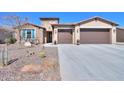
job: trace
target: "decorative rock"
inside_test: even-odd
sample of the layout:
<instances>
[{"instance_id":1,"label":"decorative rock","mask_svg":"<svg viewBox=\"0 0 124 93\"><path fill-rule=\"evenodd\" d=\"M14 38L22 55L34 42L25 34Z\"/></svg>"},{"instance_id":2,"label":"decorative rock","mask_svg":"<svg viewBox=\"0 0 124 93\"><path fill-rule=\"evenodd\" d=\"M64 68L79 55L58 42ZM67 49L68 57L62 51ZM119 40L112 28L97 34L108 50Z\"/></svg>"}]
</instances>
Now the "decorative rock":
<instances>
[{"instance_id":1,"label":"decorative rock","mask_svg":"<svg viewBox=\"0 0 124 93\"><path fill-rule=\"evenodd\" d=\"M25 42L24 45L26 47L31 47L32 46L30 42Z\"/></svg>"}]
</instances>

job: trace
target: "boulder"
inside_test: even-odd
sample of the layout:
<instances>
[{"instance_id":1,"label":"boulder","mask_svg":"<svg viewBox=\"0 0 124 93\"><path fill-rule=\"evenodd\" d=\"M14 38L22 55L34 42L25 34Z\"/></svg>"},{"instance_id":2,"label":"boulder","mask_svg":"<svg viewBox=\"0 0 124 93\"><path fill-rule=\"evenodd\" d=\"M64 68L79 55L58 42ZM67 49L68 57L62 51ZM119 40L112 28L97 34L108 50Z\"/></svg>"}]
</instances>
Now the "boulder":
<instances>
[{"instance_id":1,"label":"boulder","mask_svg":"<svg viewBox=\"0 0 124 93\"><path fill-rule=\"evenodd\" d=\"M26 47L31 47L33 45L29 42L25 42L24 45Z\"/></svg>"}]
</instances>

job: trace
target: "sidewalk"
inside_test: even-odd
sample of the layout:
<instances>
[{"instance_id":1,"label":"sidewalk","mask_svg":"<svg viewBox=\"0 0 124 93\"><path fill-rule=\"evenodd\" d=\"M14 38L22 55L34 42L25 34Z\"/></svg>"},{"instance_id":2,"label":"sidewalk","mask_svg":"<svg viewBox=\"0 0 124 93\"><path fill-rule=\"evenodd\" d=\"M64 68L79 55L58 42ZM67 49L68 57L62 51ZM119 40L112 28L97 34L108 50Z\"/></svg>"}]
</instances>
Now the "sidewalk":
<instances>
[{"instance_id":1,"label":"sidewalk","mask_svg":"<svg viewBox=\"0 0 124 93\"><path fill-rule=\"evenodd\" d=\"M58 45L54 45L53 43L47 43L43 45L46 47L58 47Z\"/></svg>"}]
</instances>

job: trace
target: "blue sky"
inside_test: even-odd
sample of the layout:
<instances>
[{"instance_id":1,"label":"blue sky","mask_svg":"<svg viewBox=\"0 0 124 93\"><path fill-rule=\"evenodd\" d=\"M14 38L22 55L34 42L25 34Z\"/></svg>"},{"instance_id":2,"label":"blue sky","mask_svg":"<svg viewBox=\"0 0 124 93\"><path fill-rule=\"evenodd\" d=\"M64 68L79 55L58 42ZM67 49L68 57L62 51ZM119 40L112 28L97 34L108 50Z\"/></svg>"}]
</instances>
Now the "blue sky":
<instances>
[{"instance_id":1,"label":"blue sky","mask_svg":"<svg viewBox=\"0 0 124 93\"><path fill-rule=\"evenodd\" d=\"M113 21L117 23L121 26L124 26L124 12L0 12L0 16L12 15L16 15L24 17L28 17L30 22L35 24L40 25L40 21L39 18L42 17L59 17L60 19L60 23L65 23L76 22L87 19L88 18L95 16L99 16Z\"/></svg>"}]
</instances>

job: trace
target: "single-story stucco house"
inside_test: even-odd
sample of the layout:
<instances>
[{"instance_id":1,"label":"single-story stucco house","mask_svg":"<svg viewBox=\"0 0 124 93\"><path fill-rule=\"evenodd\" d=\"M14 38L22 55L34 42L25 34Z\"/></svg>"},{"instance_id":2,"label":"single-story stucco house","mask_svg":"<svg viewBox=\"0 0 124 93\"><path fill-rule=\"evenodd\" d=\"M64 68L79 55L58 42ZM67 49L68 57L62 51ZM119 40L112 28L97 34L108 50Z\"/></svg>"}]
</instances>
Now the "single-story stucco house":
<instances>
[{"instance_id":1,"label":"single-story stucco house","mask_svg":"<svg viewBox=\"0 0 124 93\"><path fill-rule=\"evenodd\" d=\"M29 23L23 24L23 28L21 32L21 40L34 39L38 40L41 43L45 43L62 44L78 44L76 43L85 44L114 44L117 42L124 42L124 29L117 26L120 26L116 23L106 19L97 16L95 17L90 18L86 20L85 20L75 23L63 24L59 23L59 18L40 18L41 22L41 25L39 26ZM19 40L19 33L17 29L16 30L16 36L18 42Z\"/></svg>"},{"instance_id":2,"label":"single-story stucco house","mask_svg":"<svg viewBox=\"0 0 124 93\"><path fill-rule=\"evenodd\" d=\"M15 26L15 37L17 40L17 42L20 42L20 39L22 43L23 42L30 40L31 41L36 41L40 43L44 43L43 39L44 41L43 36L44 38L43 34L44 35L45 28L42 27L31 23L26 23L22 25L21 28L22 31L20 33L18 29L17 30Z\"/></svg>"}]
</instances>

